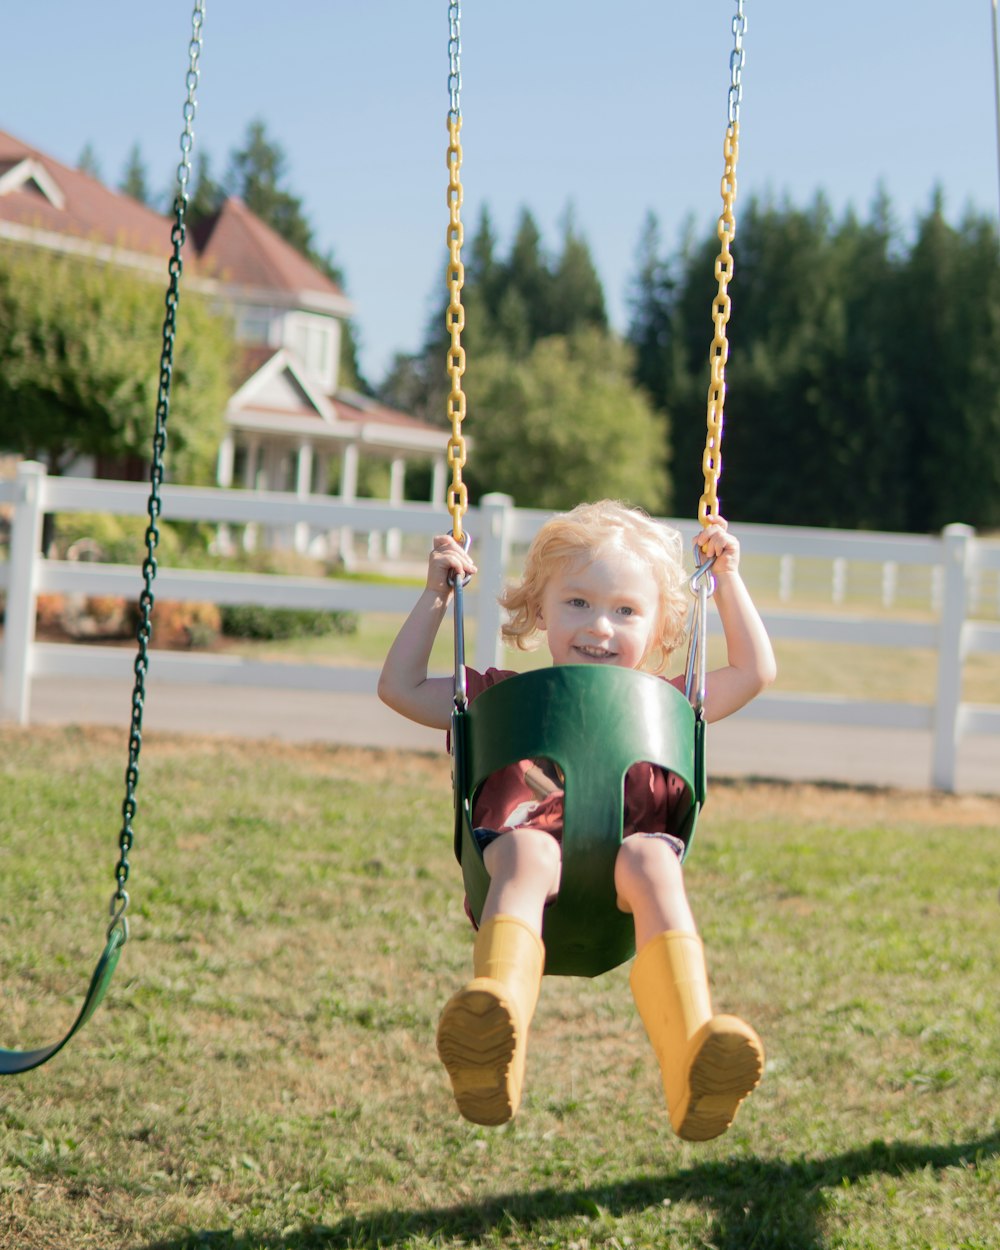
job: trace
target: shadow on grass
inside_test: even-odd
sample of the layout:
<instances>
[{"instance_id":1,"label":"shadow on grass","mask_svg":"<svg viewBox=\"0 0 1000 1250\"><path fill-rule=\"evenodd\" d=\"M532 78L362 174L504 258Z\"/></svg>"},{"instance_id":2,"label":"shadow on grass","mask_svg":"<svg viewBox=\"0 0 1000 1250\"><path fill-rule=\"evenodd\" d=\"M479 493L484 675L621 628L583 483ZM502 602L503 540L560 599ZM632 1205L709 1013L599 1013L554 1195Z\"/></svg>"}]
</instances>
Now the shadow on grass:
<instances>
[{"instance_id":1,"label":"shadow on grass","mask_svg":"<svg viewBox=\"0 0 1000 1250\"><path fill-rule=\"evenodd\" d=\"M824 1245L819 1225L829 1192L879 1174L896 1177L924 1169L942 1170L1000 1156L1000 1133L979 1140L951 1145L905 1145L875 1141L864 1148L828 1158L790 1161L745 1159L700 1164L673 1175L640 1177L615 1186L563 1190L555 1188L498 1195L482 1203L414 1210L382 1208L329 1225L280 1234L261 1232L239 1236L230 1230L192 1232L179 1238L147 1244L142 1250L201 1250L205 1247L251 1250L391 1250L422 1239L438 1239L443 1245L456 1238L467 1244L483 1239L499 1240L506 1234L526 1242L546 1224L585 1217L619 1219L668 1202L698 1203L715 1221L713 1245L724 1250L818 1250Z\"/></svg>"}]
</instances>

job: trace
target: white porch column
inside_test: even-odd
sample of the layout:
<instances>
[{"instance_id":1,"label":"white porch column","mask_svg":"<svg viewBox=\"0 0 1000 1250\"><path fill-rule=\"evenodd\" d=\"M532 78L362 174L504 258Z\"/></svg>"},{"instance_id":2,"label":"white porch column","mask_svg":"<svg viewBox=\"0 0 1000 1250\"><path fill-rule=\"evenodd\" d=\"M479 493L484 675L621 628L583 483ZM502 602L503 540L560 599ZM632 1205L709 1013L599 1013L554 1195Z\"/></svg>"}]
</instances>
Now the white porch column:
<instances>
[{"instance_id":1,"label":"white porch column","mask_svg":"<svg viewBox=\"0 0 1000 1250\"><path fill-rule=\"evenodd\" d=\"M330 462L331 458L328 451L319 451L316 455L314 494L321 497L325 497L329 494L330 478ZM337 533L326 529L322 535L323 556L329 556L337 551Z\"/></svg>"},{"instance_id":2,"label":"white porch column","mask_svg":"<svg viewBox=\"0 0 1000 1250\"><path fill-rule=\"evenodd\" d=\"M390 468L390 492L389 499L391 506L399 506L404 502L405 494L405 474L406 462L403 457L397 457L392 460ZM386 554L388 559L398 560L401 553L401 531L397 528L391 528L386 535Z\"/></svg>"},{"instance_id":3,"label":"white porch column","mask_svg":"<svg viewBox=\"0 0 1000 1250\"><path fill-rule=\"evenodd\" d=\"M330 458L328 452L316 454L315 485L314 493L324 497L329 491L329 466Z\"/></svg>"},{"instance_id":4,"label":"white porch column","mask_svg":"<svg viewBox=\"0 0 1000 1250\"><path fill-rule=\"evenodd\" d=\"M341 473L340 496L343 503L352 504L356 502L357 496L358 468L359 453L357 443L349 443L344 446L341 462ZM356 563L353 544L354 534L352 526L341 526L339 541L339 553L346 569L353 569Z\"/></svg>"},{"instance_id":5,"label":"white porch column","mask_svg":"<svg viewBox=\"0 0 1000 1250\"><path fill-rule=\"evenodd\" d=\"M260 459L260 441L258 437L253 437L248 440L243 484L245 489L254 491L257 487L258 468Z\"/></svg>"},{"instance_id":6,"label":"white porch column","mask_svg":"<svg viewBox=\"0 0 1000 1250\"><path fill-rule=\"evenodd\" d=\"M220 445L217 458L217 485L222 488L230 488L233 484L233 475L235 456L235 435L230 431L225 434Z\"/></svg>"},{"instance_id":7,"label":"white porch column","mask_svg":"<svg viewBox=\"0 0 1000 1250\"><path fill-rule=\"evenodd\" d=\"M307 500L311 493L313 462L313 448L311 442L305 440L299 446L297 454L295 492L298 499ZM310 540L310 526L306 521L300 521L295 524L293 545L296 552L304 554L308 551Z\"/></svg>"},{"instance_id":8,"label":"white porch column","mask_svg":"<svg viewBox=\"0 0 1000 1250\"><path fill-rule=\"evenodd\" d=\"M261 457L261 445L258 437L254 436L248 439L246 447L246 456L243 474L243 487L247 490L256 490L258 485L258 476ZM258 526L256 522L249 522L244 526L243 533L242 546L245 551L252 552L256 550L258 538Z\"/></svg>"},{"instance_id":9,"label":"white porch column","mask_svg":"<svg viewBox=\"0 0 1000 1250\"><path fill-rule=\"evenodd\" d=\"M436 459L433 463L430 502L436 504L446 502L447 462L443 459Z\"/></svg>"}]
</instances>

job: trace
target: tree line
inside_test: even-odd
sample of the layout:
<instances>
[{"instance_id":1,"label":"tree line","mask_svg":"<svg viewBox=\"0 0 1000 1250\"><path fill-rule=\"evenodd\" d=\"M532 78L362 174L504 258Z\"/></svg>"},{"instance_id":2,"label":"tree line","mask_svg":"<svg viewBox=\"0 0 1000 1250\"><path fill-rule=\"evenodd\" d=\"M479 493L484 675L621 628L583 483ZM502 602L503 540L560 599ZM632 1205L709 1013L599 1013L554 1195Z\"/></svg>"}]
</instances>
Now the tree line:
<instances>
[{"instance_id":1,"label":"tree line","mask_svg":"<svg viewBox=\"0 0 1000 1250\"><path fill-rule=\"evenodd\" d=\"M894 223L889 198L879 193L866 221L849 211L838 219L820 194L808 208L751 198L740 215L736 237L720 499L735 519L757 522L926 532L958 520L983 528L1000 527L1000 255L993 221L969 211L956 226L948 223L937 191L907 243ZM506 490L525 506L566 507L583 497L615 493L659 512L695 516L702 485L717 240L714 226L699 237L690 226L673 252L664 247L656 216L648 215L639 240L629 294L630 325L623 339L608 330L602 289L585 242L568 219L557 253L546 257L534 219L524 210L507 255L501 257L488 211L483 213L468 248L464 300L467 311L469 430L476 444L466 476L474 490ZM399 357L382 391L435 421L444 410L444 305L417 357Z\"/></svg>"},{"instance_id":2,"label":"tree line","mask_svg":"<svg viewBox=\"0 0 1000 1250\"><path fill-rule=\"evenodd\" d=\"M994 222L970 211L952 225L937 192L907 238L896 225L888 196L878 194L865 220L850 211L837 218L821 194L808 207L751 198L738 213L721 490L722 510L734 520L926 532L958 520L983 528L1000 528L1000 254ZM548 249L531 211L524 209L505 249L485 207L464 247L468 425L475 446L465 473L473 500L488 490L506 490L523 506L562 508L588 497L615 495L664 514L695 515L700 492L718 239L713 225L700 234L689 224L674 249L666 248L654 214L643 224L629 286L629 326L623 335L610 328L603 288L585 238L567 210L554 249ZM8 248L0 253L0 444L61 462L72 449L132 452L133 433L145 425L151 372L124 349L142 297L136 283L109 302L118 308L114 358L101 360L96 341L96 279L73 299L48 258L33 260ZM319 251L301 200L289 187L284 153L259 121L252 123L220 182L203 155L196 168L189 211L192 221L216 211L225 194L238 194L267 223L338 282L344 279L331 254ZM353 337L348 336L347 381L443 428L446 423L446 294L443 288L420 353L398 356L382 384L371 388L357 371ZM218 337L200 328L188 341L205 347L189 366L210 405L221 391L229 359ZM204 477L222 405L214 420L200 414L201 430L178 431L187 474ZM123 188L148 201L148 177L136 148L124 173Z\"/></svg>"}]
</instances>

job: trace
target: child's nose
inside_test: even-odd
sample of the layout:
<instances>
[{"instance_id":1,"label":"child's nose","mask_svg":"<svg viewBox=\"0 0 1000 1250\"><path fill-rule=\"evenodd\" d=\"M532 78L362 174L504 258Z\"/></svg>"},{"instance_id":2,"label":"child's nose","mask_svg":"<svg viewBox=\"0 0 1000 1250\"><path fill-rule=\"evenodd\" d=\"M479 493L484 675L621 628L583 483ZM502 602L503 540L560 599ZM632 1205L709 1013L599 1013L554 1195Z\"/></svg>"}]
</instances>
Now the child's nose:
<instances>
[{"instance_id":1,"label":"child's nose","mask_svg":"<svg viewBox=\"0 0 1000 1250\"><path fill-rule=\"evenodd\" d=\"M608 614L601 612L597 612L593 617L591 623L591 629L594 634L600 637L609 637L613 632L613 626Z\"/></svg>"}]
</instances>

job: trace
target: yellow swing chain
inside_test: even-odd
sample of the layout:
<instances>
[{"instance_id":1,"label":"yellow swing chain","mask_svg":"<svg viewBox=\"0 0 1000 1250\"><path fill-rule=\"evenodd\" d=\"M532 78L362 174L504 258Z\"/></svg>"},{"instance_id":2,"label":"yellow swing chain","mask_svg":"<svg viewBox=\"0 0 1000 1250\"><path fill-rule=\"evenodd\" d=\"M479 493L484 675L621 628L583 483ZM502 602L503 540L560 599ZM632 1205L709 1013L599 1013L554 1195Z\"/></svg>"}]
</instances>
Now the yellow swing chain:
<instances>
[{"instance_id":1,"label":"yellow swing chain","mask_svg":"<svg viewBox=\"0 0 1000 1250\"><path fill-rule=\"evenodd\" d=\"M464 283L464 268L461 257L464 232L461 216L463 193L460 170L462 162L460 93L461 79L460 2L453 0L449 5L449 87L450 104L448 116L449 145L447 151L449 178L447 197L450 213L447 235L449 254L447 277L449 300L446 316L446 327L451 335L446 364L450 385L446 410L452 428L447 447L447 461L453 474L447 497L447 506L452 518L454 541L464 542L463 519L468 507L468 491L461 474L467 459L466 443L462 433L462 424L466 414L466 397L461 386L465 368L465 352L460 340L466 319L461 296Z\"/></svg>"},{"instance_id":2,"label":"yellow swing chain","mask_svg":"<svg viewBox=\"0 0 1000 1250\"><path fill-rule=\"evenodd\" d=\"M727 286L733 278L734 264L730 248L735 235L736 169L739 151L739 109L742 96L742 71L745 59L743 36L746 31L746 20L743 10L744 0L737 0L737 12L733 19L734 47L730 57L731 81L728 100L729 113L724 145L724 171L721 183L723 210L719 218L717 232L722 247L714 263L718 289L711 308L715 331L710 350L711 379L708 393L706 442L703 456L704 490L699 503L698 515L701 525L706 528L719 517L718 484L722 468L721 448L726 388L725 371L729 353L727 328L732 308Z\"/></svg>"}]
</instances>

